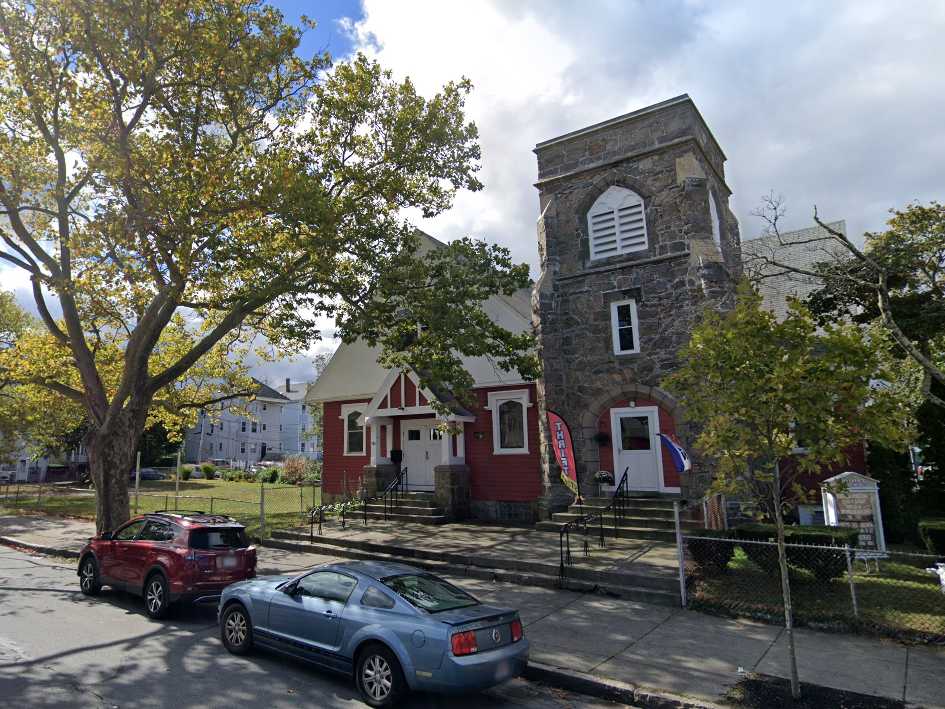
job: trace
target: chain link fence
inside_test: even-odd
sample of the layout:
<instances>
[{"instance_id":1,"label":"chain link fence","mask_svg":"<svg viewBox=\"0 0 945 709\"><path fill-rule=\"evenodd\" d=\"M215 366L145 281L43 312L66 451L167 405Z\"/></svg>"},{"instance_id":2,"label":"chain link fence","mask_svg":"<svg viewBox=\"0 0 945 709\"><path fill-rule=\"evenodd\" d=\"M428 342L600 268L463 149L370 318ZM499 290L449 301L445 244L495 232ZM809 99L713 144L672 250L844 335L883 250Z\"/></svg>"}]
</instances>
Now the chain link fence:
<instances>
[{"instance_id":1,"label":"chain link fence","mask_svg":"<svg viewBox=\"0 0 945 709\"><path fill-rule=\"evenodd\" d=\"M294 527L308 523L312 509L319 506L321 498L320 485L312 482L298 485L221 483L210 484L203 480L179 481L163 481L158 484L143 485L136 495L133 484L129 490L131 514L161 511L196 511L230 516L245 525L251 534L260 537L268 536L273 528ZM13 510L90 518L94 519L96 510L96 493L94 489L58 484L30 483L0 484L0 507Z\"/></svg>"},{"instance_id":2,"label":"chain link fence","mask_svg":"<svg viewBox=\"0 0 945 709\"><path fill-rule=\"evenodd\" d=\"M862 552L856 548L788 543L786 547L791 595L795 625L882 635L905 640L940 643L945 641L945 566L935 566L945 560L933 555L892 551L880 554ZM784 624L784 612L777 545L773 542L742 539L723 531L705 530L701 533L682 534L682 574L688 606L694 609Z\"/></svg>"}]
</instances>

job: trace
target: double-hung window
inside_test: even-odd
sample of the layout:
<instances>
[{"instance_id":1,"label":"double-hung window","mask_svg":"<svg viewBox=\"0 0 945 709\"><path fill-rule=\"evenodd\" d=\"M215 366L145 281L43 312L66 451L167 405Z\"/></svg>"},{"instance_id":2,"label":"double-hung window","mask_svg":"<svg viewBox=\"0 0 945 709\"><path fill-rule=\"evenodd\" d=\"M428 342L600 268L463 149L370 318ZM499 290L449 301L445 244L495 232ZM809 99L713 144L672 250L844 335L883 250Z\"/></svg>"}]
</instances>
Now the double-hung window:
<instances>
[{"instance_id":1,"label":"double-hung window","mask_svg":"<svg viewBox=\"0 0 945 709\"><path fill-rule=\"evenodd\" d=\"M356 405L342 405L341 417L344 427L344 455L364 455L366 450L365 443L365 427L362 421L364 404L358 404Z\"/></svg>"},{"instance_id":2,"label":"double-hung window","mask_svg":"<svg viewBox=\"0 0 945 709\"><path fill-rule=\"evenodd\" d=\"M530 406L528 390L515 390L511 391L489 392L488 397L488 407L491 412L493 441L493 454L528 454L528 410Z\"/></svg>"},{"instance_id":3,"label":"double-hung window","mask_svg":"<svg viewBox=\"0 0 945 709\"><path fill-rule=\"evenodd\" d=\"M631 299L611 303L611 324L614 355L618 355L639 353L640 349L639 331L636 302Z\"/></svg>"}]
</instances>

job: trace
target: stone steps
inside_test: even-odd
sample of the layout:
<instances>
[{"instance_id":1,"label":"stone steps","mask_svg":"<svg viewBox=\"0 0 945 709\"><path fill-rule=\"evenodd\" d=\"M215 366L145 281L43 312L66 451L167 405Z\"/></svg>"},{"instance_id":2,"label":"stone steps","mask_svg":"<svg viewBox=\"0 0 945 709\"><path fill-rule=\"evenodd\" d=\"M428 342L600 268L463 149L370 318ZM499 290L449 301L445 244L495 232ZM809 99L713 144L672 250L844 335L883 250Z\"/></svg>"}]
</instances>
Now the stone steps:
<instances>
[{"instance_id":1,"label":"stone steps","mask_svg":"<svg viewBox=\"0 0 945 709\"><path fill-rule=\"evenodd\" d=\"M617 527L638 528L647 528L661 530L675 530L675 524L673 518L657 517L632 512L617 520ZM582 515L577 508L572 508L568 512L552 514L552 522L569 522L579 519ZM614 527L614 519L612 514L608 513L603 516L603 527ZM585 508L584 515L588 514L589 509ZM592 525L597 525L596 520Z\"/></svg>"},{"instance_id":2,"label":"stone steps","mask_svg":"<svg viewBox=\"0 0 945 709\"><path fill-rule=\"evenodd\" d=\"M372 512L368 511L366 516L370 520L406 522L430 525L438 525L447 523L451 521L449 517L442 513L436 514L411 514L395 512L386 515L382 512Z\"/></svg>"},{"instance_id":3,"label":"stone steps","mask_svg":"<svg viewBox=\"0 0 945 709\"><path fill-rule=\"evenodd\" d=\"M442 508L431 502L420 501L416 502L409 502L406 504L388 505L387 509L398 513L418 515L429 514L441 515L445 513ZM366 507L369 513L375 512L380 513L384 513L385 505L381 502L369 502Z\"/></svg>"},{"instance_id":4,"label":"stone steps","mask_svg":"<svg viewBox=\"0 0 945 709\"><path fill-rule=\"evenodd\" d=\"M641 527L621 526L616 536L621 539L651 541L657 541L669 543L676 543L675 530L665 530ZM535 529L539 531L559 533L566 522L550 521L543 521L536 524ZM615 532L612 522L609 526L605 523L603 531L605 537L615 537ZM572 528L571 535L572 540L582 537L582 533ZM587 532L590 536L594 535L597 528L592 525Z\"/></svg>"},{"instance_id":5,"label":"stone steps","mask_svg":"<svg viewBox=\"0 0 945 709\"><path fill-rule=\"evenodd\" d=\"M559 577L559 565L516 558L501 558L443 551L316 535L310 543L308 535L296 532L275 530L270 540L264 541L262 545L282 549L355 559L394 561L413 565L437 573L548 588L564 588L580 592L597 592L637 601L675 607L679 605L678 580L671 569L664 573L650 573L598 570L577 566L567 567L566 578Z\"/></svg>"}]
</instances>

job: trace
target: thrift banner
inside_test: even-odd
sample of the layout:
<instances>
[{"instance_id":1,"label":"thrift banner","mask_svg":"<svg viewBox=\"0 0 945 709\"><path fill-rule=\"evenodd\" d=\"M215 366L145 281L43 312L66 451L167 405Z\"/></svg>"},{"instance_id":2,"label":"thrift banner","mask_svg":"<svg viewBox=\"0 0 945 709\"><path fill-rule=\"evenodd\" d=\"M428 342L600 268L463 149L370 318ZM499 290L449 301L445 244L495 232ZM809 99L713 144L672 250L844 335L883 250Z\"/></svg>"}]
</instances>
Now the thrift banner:
<instances>
[{"instance_id":1,"label":"thrift banner","mask_svg":"<svg viewBox=\"0 0 945 709\"><path fill-rule=\"evenodd\" d=\"M561 469L561 477L563 482L575 495L579 494L571 435L567 425L561 417L552 411L548 411L548 420L558 464Z\"/></svg>"}]
</instances>

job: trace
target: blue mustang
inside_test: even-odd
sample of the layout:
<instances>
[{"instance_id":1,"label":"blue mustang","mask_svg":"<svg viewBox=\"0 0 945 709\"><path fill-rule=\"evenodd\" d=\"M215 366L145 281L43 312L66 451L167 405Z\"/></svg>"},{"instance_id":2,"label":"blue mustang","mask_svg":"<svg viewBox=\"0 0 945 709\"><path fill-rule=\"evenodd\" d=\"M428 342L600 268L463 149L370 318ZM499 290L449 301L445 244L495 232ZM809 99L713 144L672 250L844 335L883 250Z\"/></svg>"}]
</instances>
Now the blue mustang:
<instances>
[{"instance_id":1,"label":"blue mustang","mask_svg":"<svg viewBox=\"0 0 945 709\"><path fill-rule=\"evenodd\" d=\"M517 611L481 605L474 597L443 580L417 568L401 564L366 561L324 564L297 576L262 577L233 584L224 589L217 612L223 644L231 653L244 654L257 645L307 660L322 667L353 676L363 700L373 707L394 706L410 689L446 692L476 690L493 686L521 674L527 665L528 646Z\"/></svg>"}]
</instances>

